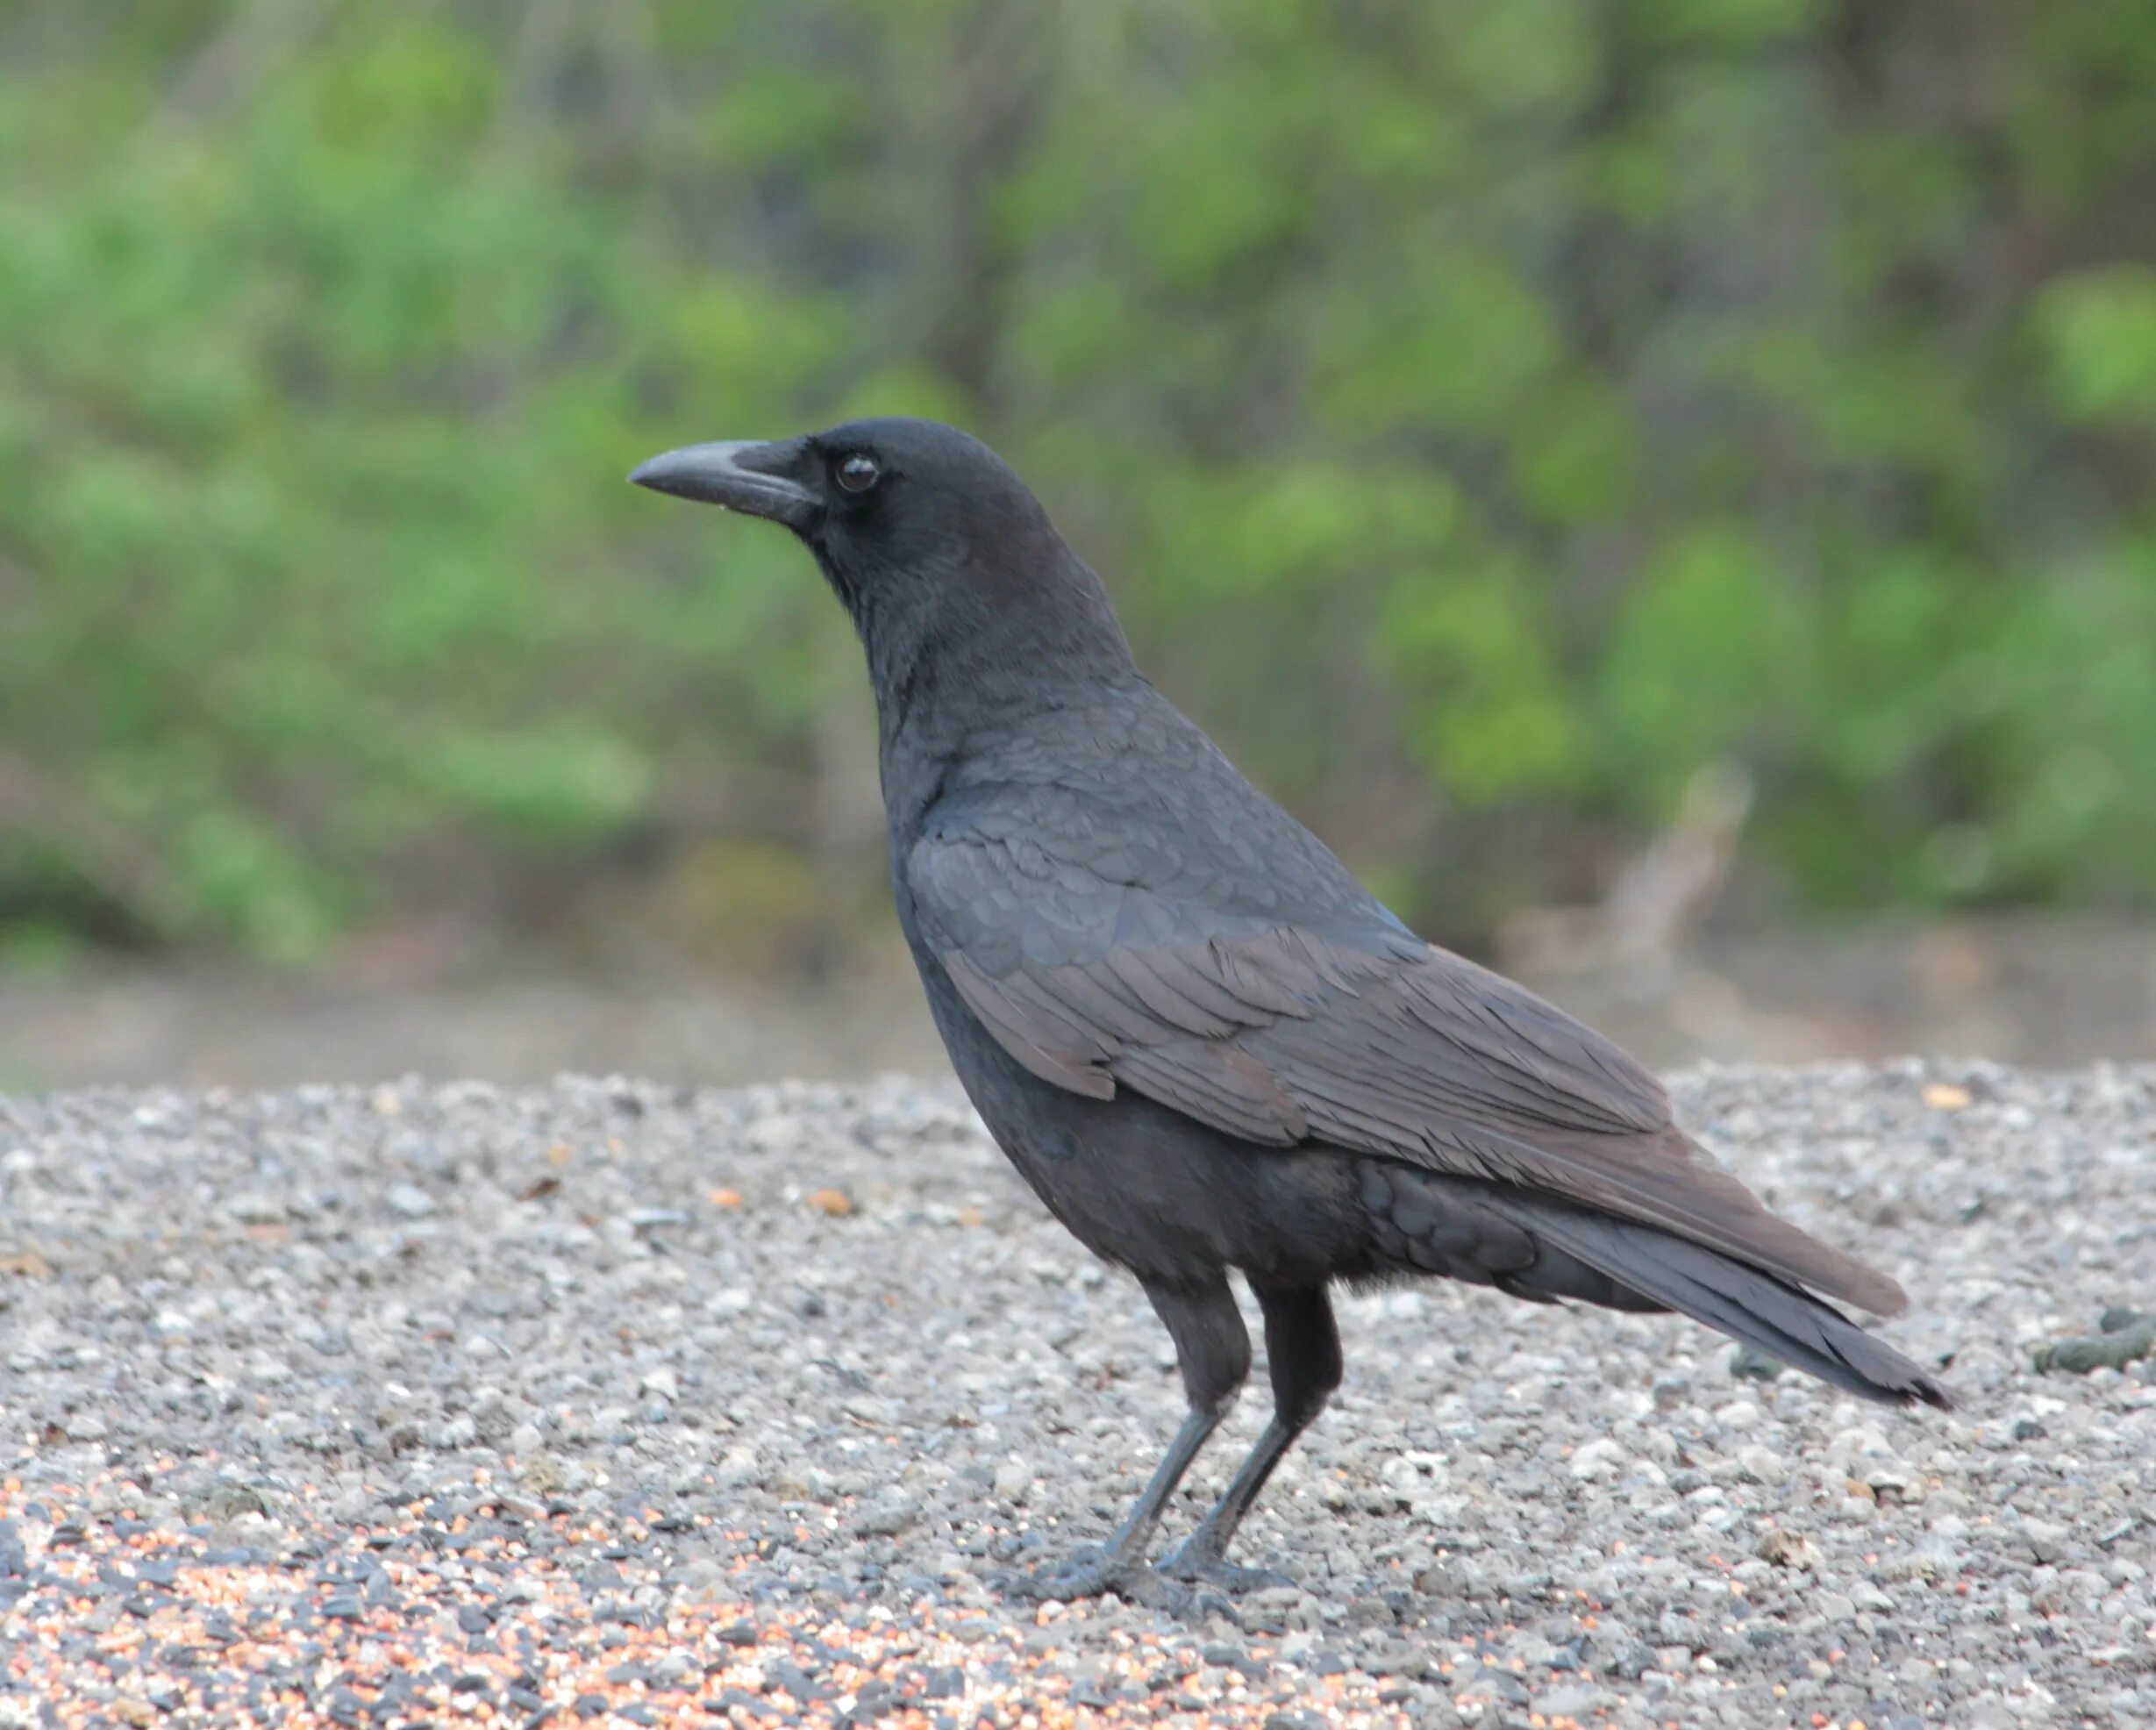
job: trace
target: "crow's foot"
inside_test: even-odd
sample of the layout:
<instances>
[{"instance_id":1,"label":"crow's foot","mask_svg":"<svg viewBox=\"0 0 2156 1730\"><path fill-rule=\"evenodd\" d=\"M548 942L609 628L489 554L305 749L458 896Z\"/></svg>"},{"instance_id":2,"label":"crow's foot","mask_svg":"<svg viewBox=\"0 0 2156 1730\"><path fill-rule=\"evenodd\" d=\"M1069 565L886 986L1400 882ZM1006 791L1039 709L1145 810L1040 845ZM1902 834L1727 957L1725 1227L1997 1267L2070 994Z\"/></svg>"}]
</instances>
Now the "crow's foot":
<instances>
[{"instance_id":1,"label":"crow's foot","mask_svg":"<svg viewBox=\"0 0 2156 1730\"><path fill-rule=\"evenodd\" d=\"M997 1582L1008 1595L1025 1599L1068 1601L1111 1593L1127 1596L1139 1577L1153 1572L1143 1560L1119 1556L1100 1546L1088 1546L1057 1562L1051 1562L1036 1570L1004 1575Z\"/></svg>"},{"instance_id":2,"label":"crow's foot","mask_svg":"<svg viewBox=\"0 0 2156 1730\"><path fill-rule=\"evenodd\" d=\"M1233 1605L1216 1590L1206 1589L1218 1583L1175 1580L1141 1560L1120 1555L1097 1547L1087 1547L1062 1561L1034 1571L1003 1576L997 1583L1008 1596L1029 1601L1057 1600L1067 1602L1109 1594L1184 1620L1219 1614L1233 1619Z\"/></svg>"},{"instance_id":3,"label":"crow's foot","mask_svg":"<svg viewBox=\"0 0 2156 1730\"><path fill-rule=\"evenodd\" d=\"M1193 1585L1210 1587L1222 1593L1235 1595L1278 1588L1296 1588L1298 1583L1292 1576L1276 1570L1246 1567L1228 1562L1210 1548L1190 1541L1180 1546L1160 1561L1158 1571L1169 1579Z\"/></svg>"}]
</instances>

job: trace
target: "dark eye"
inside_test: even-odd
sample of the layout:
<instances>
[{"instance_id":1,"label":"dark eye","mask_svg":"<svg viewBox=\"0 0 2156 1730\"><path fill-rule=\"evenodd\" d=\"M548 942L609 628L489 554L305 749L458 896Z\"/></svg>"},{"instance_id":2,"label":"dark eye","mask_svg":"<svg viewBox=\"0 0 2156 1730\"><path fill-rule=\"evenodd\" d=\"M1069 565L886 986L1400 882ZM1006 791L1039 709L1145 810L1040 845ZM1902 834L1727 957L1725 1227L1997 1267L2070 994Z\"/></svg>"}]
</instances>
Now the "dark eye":
<instances>
[{"instance_id":1,"label":"dark eye","mask_svg":"<svg viewBox=\"0 0 2156 1730\"><path fill-rule=\"evenodd\" d=\"M882 475L881 466L874 458L864 454L857 453L845 458L837 468L837 477L839 484L845 490L854 493L864 492L875 485Z\"/></svg>"}]
</instances>

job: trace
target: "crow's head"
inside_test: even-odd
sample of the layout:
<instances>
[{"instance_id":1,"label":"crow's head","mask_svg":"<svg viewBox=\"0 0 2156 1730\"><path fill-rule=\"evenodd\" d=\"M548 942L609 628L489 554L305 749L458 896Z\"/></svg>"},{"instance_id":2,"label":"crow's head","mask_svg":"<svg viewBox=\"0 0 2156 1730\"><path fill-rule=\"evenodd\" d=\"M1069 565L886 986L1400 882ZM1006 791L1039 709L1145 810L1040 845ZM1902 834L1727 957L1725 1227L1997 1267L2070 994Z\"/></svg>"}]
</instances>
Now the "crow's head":
<instances>
[{"instance_id":1,"label":"crow's head","mask_svg":"<svg viewBox=\"0 0 2156 1730\"><path fill-rule=\"evenodd\" d=\"M1030 637L1036 666L1090 655L1125 661L1128 654L1097 579L1057 533L1042 506L1009 466L982 442L953 427L919 419L888 417L852 422L823 432L775 442L717 442L679 448L646 461L628 477L637 485L780 522L806 543L867 640L880 692L927 654L946 658Z\"/></svg>"},{"instance_id":2,"label":"crow's head","mask_svg":"<svg viewBox=\"0 0 2156 1730\"><path fill-rule=\"evenodd\" d=\"M852 422L817 433L775 442L719 442L687 447L653 458L630 475L636 485L778 521L795 532L813 551L842 597L855 611L900 599L893 587L948 581L967 564L1037 561L1045 542L1060 545L1045 511L1018 476L986 445L958 429L916 418L884 418Z\"/></svg>"}]
</instances>

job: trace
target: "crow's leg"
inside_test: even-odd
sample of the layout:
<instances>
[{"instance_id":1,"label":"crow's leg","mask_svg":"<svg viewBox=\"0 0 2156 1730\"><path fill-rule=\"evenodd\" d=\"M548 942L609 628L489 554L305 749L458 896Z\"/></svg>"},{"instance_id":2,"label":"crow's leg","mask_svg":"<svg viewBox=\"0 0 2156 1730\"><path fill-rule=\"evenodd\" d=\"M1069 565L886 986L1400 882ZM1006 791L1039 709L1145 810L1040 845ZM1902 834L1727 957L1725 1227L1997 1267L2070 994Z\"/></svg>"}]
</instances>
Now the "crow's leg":
<instances>
[{"instance_id":1,"label":"crow's leg","mask_svg":"<svg viewBox=\"0 0 2156 1730\"><path fill-rule=\"evenodd\" d=\"M1190 1409L1155 1472L1122 1524L1105 1546L1087 1548L1062 1562L1009 1583L1022 1596L1067 1599L1112 1591L1139 1601L1176 1609L1189 1595L1168 1585L1146 1564L1146 1552L1166 1504L1229 1408L1248 1374L1251 1353L1247 1333L1225 1277L1217 1276L1210 1284L1173 1287L1146 1283L1146 1294L1174 1340Z\"/></svg>"},{"instance_id":2,"label":"crow's leg","mask_svg":"<svg viewBox=\"0 0 2156 1730\"><path fill-rule=\"evenodd\" d=\"M1174 1579L1210 1583L1232 1591L1294 1583L1280 1573L1237 1567L1224 1561L1225 1549L1247 1511L1297 1435L1319 1414L1342 1378L1343 1364L1337 1329L1325 1286L1272 1287L1253 1285L1264 1316L1270 1376L1276 1403L1272 1417L1221 1498L1182 1545L1162 1561L1160 1571Z\"/></svg>"}]
</instances>

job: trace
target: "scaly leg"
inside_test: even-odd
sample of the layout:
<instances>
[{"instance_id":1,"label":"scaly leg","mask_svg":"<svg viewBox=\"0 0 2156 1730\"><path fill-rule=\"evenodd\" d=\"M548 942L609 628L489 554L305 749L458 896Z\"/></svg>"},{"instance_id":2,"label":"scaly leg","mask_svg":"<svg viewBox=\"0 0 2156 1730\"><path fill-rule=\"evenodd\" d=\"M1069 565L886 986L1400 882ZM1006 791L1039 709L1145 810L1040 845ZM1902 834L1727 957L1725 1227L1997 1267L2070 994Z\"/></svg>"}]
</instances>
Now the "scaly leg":
<instances>
[{"instance_id":1,"label":"scaly leg","mask_svg":"<svg viewBox=\"0 0 2156 1730\"><path fill-rule=\"evenodd\" d=\"M1276 1404L1272 1417L1224 1493L1186 1541L1161 1562L1160 1571L1176 1580L1209 1583L1233 1592L1294 1582L1276 1572L1238 1567L1224 1561L1225 1550L1248 1509L1295 1439L1321 1412L1343 1376L1343 1363L1336 1325L1324 1286L1268 1287L1253 1284L1264 1314L1269 1370Z\"/></svg>"},{"instance_id":2,"label":"scaly leg","mask_svg":"<svg viewBox=\"0 0 2156 1730\"><path fill-rule=\"evenodd\" d=\"M1181 1608L1189 1595L1168 1586L1145 1560L1162 1512L1196 1457L1232 1404L1251 1365L1248 1335L1224 1276L1216 1275L1211 1283L1189 1288L1146 1284L1147 1295L1174 1340L1190 1408L1159 1467L1116 1533L1104 1546L1089 1547L1058 1564L1009 1582L1010 1589L1021 1596L1067 1600L1109 1591L1160 1607Z\"/></svg>"}]
</instances>

